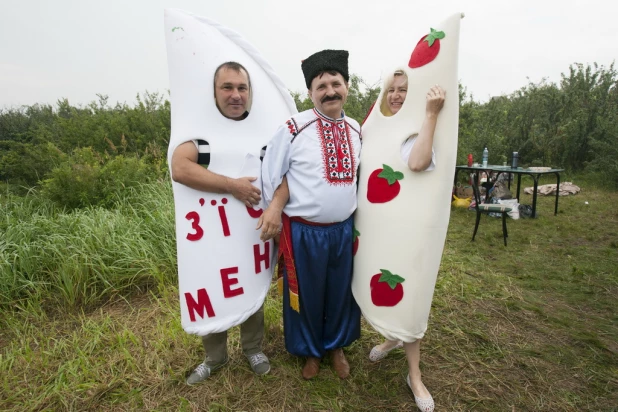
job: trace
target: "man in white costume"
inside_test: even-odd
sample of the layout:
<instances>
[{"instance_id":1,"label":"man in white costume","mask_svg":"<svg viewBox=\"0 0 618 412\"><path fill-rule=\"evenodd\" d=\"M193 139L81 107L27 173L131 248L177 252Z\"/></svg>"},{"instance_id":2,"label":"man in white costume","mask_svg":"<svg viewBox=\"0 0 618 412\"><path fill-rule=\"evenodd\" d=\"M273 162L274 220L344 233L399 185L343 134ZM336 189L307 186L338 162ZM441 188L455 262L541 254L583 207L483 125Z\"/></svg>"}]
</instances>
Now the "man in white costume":
<instances>
[{"instance_id":1,"label":"man in white costume","mask_svg":"<svg viewBox=\"0 0 618 412\"><path fill-rule=\"evenodd\" d=\"M349 366L341 349L360 337L360 310L351 293L353 228L353 214L357 206L356 185L361 145L360 126L356 121L346 116L342 109L348 94L348 52L341 50L324 50L314 54L301 63L309 94L315 108L293 116L278 130L267 148L262 170L264 197L268 207L264 213L267 227L277 227L268 220L282 215L283 223L279 251L279 285L283 292L284 329L286 348L291 354L308 358L301 374L306 380L318 375L321 358L329 351L336 374L343 379L349 375ZM272 230L267 237L273 236Z\"/></svg>"},{"instance_id":2,"label":"man in white costume","mask_svg":"<svg viewBox=\"0 0 618 412\"><path fill-rule=\"evenodd\" d=\"M248 177L232 178L214 173L207 169L211 157L207 150L208 144L204 141L189 141L179 145L173 153L172 162L172 178L177 182L199 191L222 194L227 192L249 207L259 204L262 192L251 184L257 177ZM236 62L227 62L220 65L215 72L214 83L216 106L224 117L241 122L248 116L248 110L251 100L251 86L249 74L243 66ZM262 344L264 328L264 314L262 306L258 311L249 317L241 326L241 339L243 351L255 373L261 375L268 373L270 369L269 361L262 351ZM192 373L186 381L190 385L203 381L228 361L227 348L227 331L201 336L206 358Z\"/></svg>"}]
</instances>

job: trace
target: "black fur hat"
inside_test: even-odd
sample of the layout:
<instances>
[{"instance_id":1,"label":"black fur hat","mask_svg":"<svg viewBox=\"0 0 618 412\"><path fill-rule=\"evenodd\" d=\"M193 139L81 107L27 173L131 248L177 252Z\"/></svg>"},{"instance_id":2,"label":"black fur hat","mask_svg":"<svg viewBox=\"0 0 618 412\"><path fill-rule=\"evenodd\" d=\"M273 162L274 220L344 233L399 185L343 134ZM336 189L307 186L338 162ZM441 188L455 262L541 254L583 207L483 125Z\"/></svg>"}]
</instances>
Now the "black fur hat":
<instances>
[{"instance_id":1,"label":"black fur hat","mask_svg":"<svg viewBox=\"0 0 618 412\"><path fill-rule=\"evenodd\" d=\"M333 70L338 72L342 75L346 82L349 81L348 66L348 51L342 50L323 50L314 54L302 61L301 65L308 90L310 89L312 80L320 73L324 71L329 71Z\"/></svg>"}]
</instances>

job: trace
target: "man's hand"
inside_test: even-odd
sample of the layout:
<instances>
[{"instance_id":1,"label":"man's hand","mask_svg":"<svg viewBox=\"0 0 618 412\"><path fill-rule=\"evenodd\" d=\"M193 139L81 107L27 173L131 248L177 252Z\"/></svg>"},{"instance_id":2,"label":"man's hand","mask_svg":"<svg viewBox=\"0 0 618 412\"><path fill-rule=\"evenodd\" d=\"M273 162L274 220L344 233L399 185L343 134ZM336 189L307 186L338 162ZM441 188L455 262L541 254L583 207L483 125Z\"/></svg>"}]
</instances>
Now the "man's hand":
<instances>
[{"instance_id":1,"label":"man's hand","mask_svg":"<svg viewBox=\"0 0 618 412\"><path fill-rule=\"evenodd\" d=\"M262 228L260 239L265 242L270 239L275 238L281 231L281 220L282 210L276 207L272 207L272 203L263 213L260 217L257 225L256 230Z\"/></svg>"},{"instance_id":2,"label":"man's hand","mask_svg":"<svg viewBox=\"0 0 618 412\"><path fill-rule=\"evenodd\" d=\"M230 177L230 185L229 192L237 199L244 203L247 207L251 207L258 204L261 199L261 191L250 183L258 179L255 177L240 177L242 178L232 179Z\"/></svg>"}]
</instances>

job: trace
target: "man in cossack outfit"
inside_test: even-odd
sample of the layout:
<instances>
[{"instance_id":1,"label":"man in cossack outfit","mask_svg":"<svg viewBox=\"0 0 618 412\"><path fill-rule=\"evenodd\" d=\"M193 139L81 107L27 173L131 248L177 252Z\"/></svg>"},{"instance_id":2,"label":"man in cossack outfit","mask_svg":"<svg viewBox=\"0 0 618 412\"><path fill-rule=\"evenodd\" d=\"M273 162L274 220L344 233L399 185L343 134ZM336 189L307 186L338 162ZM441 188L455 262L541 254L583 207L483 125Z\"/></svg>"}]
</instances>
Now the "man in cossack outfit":
<instances>
[{"instance_id":1,"label":"man in cossack outfit","mask_svg":"<svg viewBox=\"0 0 618 412\"><path fill-rule=\"evenodd\" d=\"M360 337L360 310L351 293L353 254L353 214L357 206L356 194L361 142L360 127L358 122L346 116L342 109L348 94L348 52L343 50L323 50L304 60L301 65L310 97L315 107L291 117L280 127L267 147L262 170L264 197L268 206L264 213L263 238L275 237L282 219L278 269L280 289L283 293L283 312L286 349L292 354L307 358L301 374L307 380L319 374L320 360L330 352L333 368L342 380L349 375L349 366L342 349Z\"/></svg>"}]
</instances>

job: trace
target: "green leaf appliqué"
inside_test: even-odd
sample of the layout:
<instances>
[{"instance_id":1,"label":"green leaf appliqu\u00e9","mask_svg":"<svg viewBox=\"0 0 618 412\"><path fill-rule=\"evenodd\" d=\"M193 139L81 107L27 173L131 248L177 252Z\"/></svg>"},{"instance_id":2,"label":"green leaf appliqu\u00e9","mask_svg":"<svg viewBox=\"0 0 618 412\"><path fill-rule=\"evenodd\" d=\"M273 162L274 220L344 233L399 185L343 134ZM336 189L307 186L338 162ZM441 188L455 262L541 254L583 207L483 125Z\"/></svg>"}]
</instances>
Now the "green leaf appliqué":
<instances>
[{"instance_id":1,"label":"green leaf appliqu\u00e9","mask_svg":"<svg viewBox=\"0 0 618 412\"><path fill-rule=\"evenodd\" d=\"M424 40L428 42L428 46L431 47L437 39L442 39L445 37L445 33L442 31L436 31L435 29L431 28L430 29L430 33Z\"/></svg>"},{"instance_id":2,"label":"green leaf appliqu\u00e9","mask_svg":"<svg viewBox=\"0 0 618 412\"><path fill-rule=\"evenodd\" d=\"M388 270L384 269L380 269L380 270L382 274L379 279L379 282L386 282L389 286L391 289L395 289L396 285L404 282L406 280L400 276L396 274L394 274Z\"/></svg>"},{"instance_id":3,"label":"green leaf appliqu\u00e9","mask_svg":"<svg viewBox=\"0 0 618 412\"><path fill-rule=\"evenodd\" d=\"M398 180L399 180L403 179L404 175L402 173L398 171L394 171L393 168L385 164L383 164L383 171L377 175L379 176L377 177L383 178L387 180L389 185L395 184L394 183Z\"/></svg>"}]
</instances>

